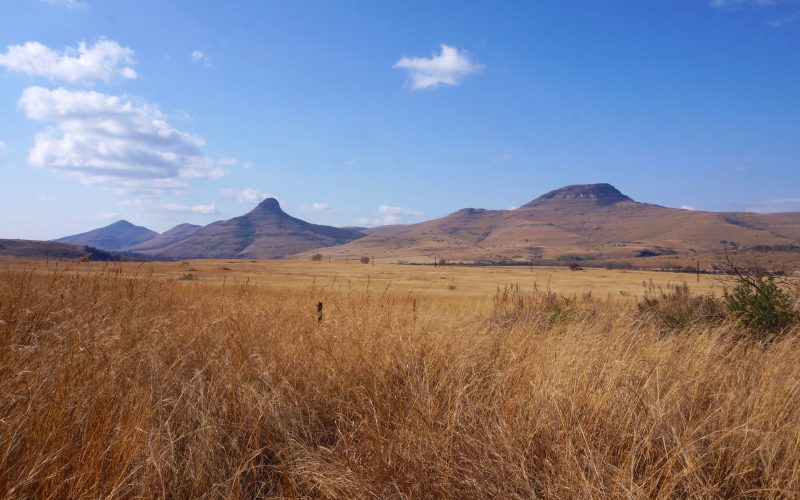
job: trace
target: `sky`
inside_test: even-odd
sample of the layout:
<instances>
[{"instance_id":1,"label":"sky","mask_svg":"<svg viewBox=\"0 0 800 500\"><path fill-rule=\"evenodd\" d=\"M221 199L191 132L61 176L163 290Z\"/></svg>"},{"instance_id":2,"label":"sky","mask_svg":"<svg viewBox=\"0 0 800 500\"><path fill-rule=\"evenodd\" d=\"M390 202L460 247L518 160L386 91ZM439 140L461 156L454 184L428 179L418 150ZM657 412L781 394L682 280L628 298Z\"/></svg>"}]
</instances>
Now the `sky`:
<instances>
[{"instance_id":1,"label":"sky","mask_svg":"<svg viewBox=\"0 0 800 500\"><path fill-rule=\"evenodd\" d=\"M160 231L184 222L203 224L244 214L269 195L277 198L287 213L318 224L367 226L414 222L440 217L464 207L510 209L563 185L608 182L636 200L672 207L718 211L800 211L800 0L444 1L229 2L191 1L9 0L0 5L0 238L49 239L84 231L122 219Z\"/></svg>"}]
</instances>

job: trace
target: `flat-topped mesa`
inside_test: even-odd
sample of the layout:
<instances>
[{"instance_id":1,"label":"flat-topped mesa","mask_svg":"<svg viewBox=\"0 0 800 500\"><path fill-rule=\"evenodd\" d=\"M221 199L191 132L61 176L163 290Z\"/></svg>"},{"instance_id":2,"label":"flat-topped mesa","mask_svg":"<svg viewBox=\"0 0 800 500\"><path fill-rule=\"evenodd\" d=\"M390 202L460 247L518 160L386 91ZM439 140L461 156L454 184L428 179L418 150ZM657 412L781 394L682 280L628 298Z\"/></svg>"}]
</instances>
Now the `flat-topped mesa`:
<instances>
[{"instance_id":1,"label":"flat-topped mesa","mask_svg":"<svg viewBox=\"0 0 800 500\"><path fill-rule=\"evenodd\" d=\"M598 205L608 205L625 201L632 201L632 199L622 193L612 185L605 183L600 183L596 184L586 184L566 186L547 193L522 206L522 208L533 208L550 202L567 201L591 201Z\"/></svg>"}]
</instances>

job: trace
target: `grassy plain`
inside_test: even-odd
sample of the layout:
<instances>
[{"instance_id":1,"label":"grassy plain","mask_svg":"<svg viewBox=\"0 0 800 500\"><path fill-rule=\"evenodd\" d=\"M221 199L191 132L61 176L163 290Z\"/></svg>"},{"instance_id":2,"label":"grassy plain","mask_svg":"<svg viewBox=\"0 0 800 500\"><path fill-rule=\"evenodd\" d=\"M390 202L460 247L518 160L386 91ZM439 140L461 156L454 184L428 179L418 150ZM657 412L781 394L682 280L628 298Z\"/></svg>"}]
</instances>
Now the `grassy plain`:
<instances>
[{"instance_id":1,"label":"grassy plain","mask_svg":"<svg viewBox=\"0 0 800 500\"><path fill-rule=\"evenodd\" d=\"M731 321L692 321L675 329L636 307L636 297L652 279L656 285L686 281L699 292L720 290L714 278L633 271L433 267L270 261L191 261L186 263L108 264L8 260L0 263L0 497L221 497L422 498L753 497L793 497L800 488L800 334L796 326L771 342L746 338ZM322 322L314 310L318 300L325 304Z\"/></svg>"},{"instance_id":2,"label":"grassy plain","mask_svg":"<svg viewBox=\"0 0 800 500\"><path fill-rule=\"evenodd\" d=\"M490 305L498 287L516 284L524 291L531 291L535 287L551 290L565 296L582 295L590 291L595 297L634 297L642 295L651 282L657 286L686 283L697 293L721 293L723 284L718 277L702 274L698 283L694 274L637 270L623 270L589 269L572 271L565 267L484 267L409 265L379 262L364 265L356 260L323 262L288 260L215 260L208 259L170 262L137 263L133 262L114 264L132 275L170 281L175 280L192 281L201 284L250 284L264 290L279 291L374 292L401 295L413 294L420 297L472 302L486 307ZM26 269L45 274L56 268L69 268L71 272L95 274L104 272L110 264L99 262L72 263L9 259L0 261L0 268L21 270Z\"/></svg>"}]
</instances>

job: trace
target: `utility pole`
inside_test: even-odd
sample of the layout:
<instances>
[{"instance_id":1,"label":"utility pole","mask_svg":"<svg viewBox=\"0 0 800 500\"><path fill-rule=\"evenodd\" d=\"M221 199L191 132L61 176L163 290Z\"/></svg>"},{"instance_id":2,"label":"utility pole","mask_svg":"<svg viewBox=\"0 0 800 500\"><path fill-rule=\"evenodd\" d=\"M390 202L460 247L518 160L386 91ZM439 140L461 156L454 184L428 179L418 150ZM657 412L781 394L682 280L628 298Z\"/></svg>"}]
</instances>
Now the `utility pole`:
<instances>
[{"instance_id":1,"label":"utility pole","mask_svg":"<svg viewBox=\"0 0 800 500\"><path fill-rule=\"evenodd\" d=\"M700 280L700 262L698 259L697 264L697 281L699 284Z\"/></svg>"}]
</instances>

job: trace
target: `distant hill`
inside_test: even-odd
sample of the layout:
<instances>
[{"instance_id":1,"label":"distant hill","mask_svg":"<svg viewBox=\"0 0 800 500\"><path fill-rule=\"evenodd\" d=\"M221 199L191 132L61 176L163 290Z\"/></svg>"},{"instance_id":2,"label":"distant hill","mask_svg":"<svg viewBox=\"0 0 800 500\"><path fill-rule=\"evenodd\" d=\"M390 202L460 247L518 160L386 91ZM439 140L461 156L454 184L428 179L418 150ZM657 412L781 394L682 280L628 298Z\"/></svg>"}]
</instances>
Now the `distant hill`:
<instances>
[{"instance_id":1,"label":"distant hill","mask_svg":"<svg viewBox=\"0 0 800 500\"><path fill-rule=\"evenodd\" d=\"M622 263L639 266L689 266L701 257L707 261L718 254L723 245L764 251L782 262L800 263L800 214L717 213L668 208L635 201L607 183L568 186L549 192L514 210L462 209L442 218L415 224L372 228L365 237L338 247L324 249L326 254L343 257L365 256L430 261L433 257L469 261L567 262Z\"/></svg>"},{"instance_id":2,"label":"distant hill","mask_svg":"<svg viewBox=\"0 0 800 500\"><path fill-rule=\"evenodd\" d=\"M78 245L48 241L8 239L0 239L0 256L35 259L82 259L108 261L127 260L136 256L126 254L122 255L82 245Z\"/></svg>"},{"instance_id":3,"label":"distant hill","mask_svg":"<svg viewBox=\"0 0 800 500\"><path fill-rule=\"evenodd\" d=\"M203 228L203 226L185 223L176 226L155 237L133 246L127 249L136 252L156 252L176 243L188 237Z\"/></svg>"},{"instance_id":4,"label":"distant hill","mask_svg":"<svg viewBox=\"0 0 800 500\"><path fill-rule=\"evenodd\" d=\"M121 220L106 226L83 233L65 237L54 240L56 242L90 246L105 250L121 250L130 248L159 236L158 233L142 226L136 226L125 220Z\"/></svg>"},{"instance_id":5,"label":"distant hill","mask_svg":"<svg viewBox=\"0 0 800 500\"><path fill-rule=\"evenodd\" d=\"M184 237L166 246L149 249L144 245L137 248L145 253L167 258L278 258L316 248L343 244L364 236L359 230L312 224L286 214L275 198L267 198L249 213L229 220L215 222L199 229L193 229Z\"/></svg>"}]
</instances>

